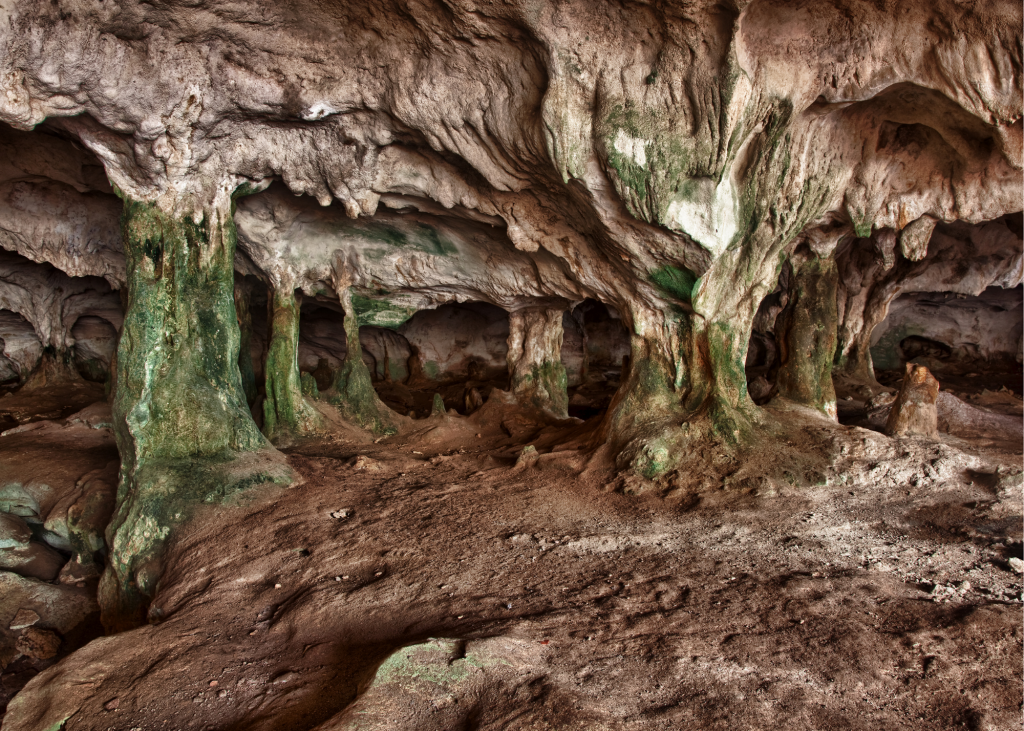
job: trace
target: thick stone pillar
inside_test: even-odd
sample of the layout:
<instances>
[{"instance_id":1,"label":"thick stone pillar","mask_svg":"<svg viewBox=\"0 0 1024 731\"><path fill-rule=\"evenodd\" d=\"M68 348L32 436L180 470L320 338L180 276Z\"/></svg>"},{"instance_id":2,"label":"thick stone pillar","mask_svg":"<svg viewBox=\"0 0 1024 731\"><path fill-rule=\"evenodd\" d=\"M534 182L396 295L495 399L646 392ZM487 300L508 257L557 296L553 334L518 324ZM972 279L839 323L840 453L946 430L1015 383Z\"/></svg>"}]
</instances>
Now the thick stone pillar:
<instances>
[{"instance_id":1,"label":"thick stone pillar","mask_svg":"<svg viewBox=\"0 0 1024 731\"><path fill-rule=\"evenodd\" d=\"M788 306L781 315L777 328L781 364L777 377L777 389L780 396L821 411L833 419L837 419L836 397L831 375L836 347L838 322L836 295L838 280L837 269L834 260L811 257L792 261L794 273Z\"/></svg>"},{"instance_id":2,"label":"thick stone pillar","mask_svg":"<svg viewBox=\"0 0 1024 731\"><path fill-rule=\"evenodd\" d=\"M531 308L510 313L509 322L510 328L507 359L512 391L520 402L549 412L561 418L568 418L567 376L561 360L561 349L563 338L562 318L563 309Z\"/></svg>"},{"instance_id":3,"label":"thick stone pillar","mask_svg":"<svg viewBox=\"0 0 1024 731\"><path fill-rule=\"evenodd\" d=\"M126 201L122 215L122 230L127 263L127 309L118 349L116 390L112 404L117 442L122 462L115 514L106 532L111 561L101 583L99 600L107 629L127 629L142 622L160 576L162 547L176 526L188 520L195 505L217 502L239 489L265 482L289 483L293 476L280 454L272 449L251 418L245 399L238 364L240 338L233 297L235 230L229 211L207 210L198 224L189 216L174 217L151 204Z\"/></svg>"},{"instance_id":4,"label":"thick stone pillar","mask_svg":"<svg viewBox=\"0 0 1024 731\"><path fill-rule=\"evenodd\" d=\"M320 424L319 416L313 407L305 401L302 390L298 361L299 307L292 284L275 284L272 295L272 317L270 341L265 366L265 399L263 405L263 432L274 443L294 437L310 435L316 432Z\"/></svg>"},{"instance_id":5,"label":"thick stone pillar","mask_svg":"<svg viewBox=\"0 0 1024 731\"><path fill-rule=\"evenodd\" d=\"M358 316L353 307L351 293L348 287L339 287L341 303L345 313L344 320L347 350L345 359L336 373L330 402L338 406L346 418L378 435L397 434L395 414L377 397L369 370L362 360L362 350L359 338Z\"/></svg>"}]
</instances>

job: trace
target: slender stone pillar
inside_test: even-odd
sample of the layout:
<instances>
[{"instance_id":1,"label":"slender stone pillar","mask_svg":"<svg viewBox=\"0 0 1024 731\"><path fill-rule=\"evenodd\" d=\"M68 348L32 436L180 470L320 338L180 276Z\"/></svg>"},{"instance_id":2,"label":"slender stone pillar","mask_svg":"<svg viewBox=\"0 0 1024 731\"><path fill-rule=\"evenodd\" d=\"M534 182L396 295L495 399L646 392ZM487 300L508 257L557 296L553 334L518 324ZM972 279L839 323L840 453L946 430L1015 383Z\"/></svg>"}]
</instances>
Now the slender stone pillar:
<instances>
[{"instance_id":1,"label":"slender stone pillar","mask_svg":"<svg viewBox=\"0 0 1024 731\"><path fill-rule=\"evenodd\" d=\"M345 313L344 322L347 349L346 356L335 376L333 394L330 399L348 419L378 435L392 434L397 432L394 413L377 397L369 370L362 360L362 350L359 338L358 316L353 306L351 293L348 287L343 287L340 293L341 303Z\"/></svg>"},{"instance_id":2,"label":"slender stone pillar","mask_svg":"<svg viewBox=\"0 0 1024 731\"><path fill-rule=\"evenodd\" d=\"M272 316L271 333L265 368L265 391L263 432L274 443L294 437L311 435L318 430L320 419L315 409L306 402L303 396L298 362L299 306L291 283L274 285L272 297Z\"/></svg>"},{"instance_id":3,"label":"slender stone pillar","mask_svg":"<svg viewBox=\"0 0 1024 731\"><path fill-rule=\"evenodd\" d=\"M510 313L509 320L510 328L507 357L512 391L521 402L549 412L561 418L568 418L567 376L560 354L563 338L562 322L563 309L531 308Z\"/></svg>"}]
</instances>

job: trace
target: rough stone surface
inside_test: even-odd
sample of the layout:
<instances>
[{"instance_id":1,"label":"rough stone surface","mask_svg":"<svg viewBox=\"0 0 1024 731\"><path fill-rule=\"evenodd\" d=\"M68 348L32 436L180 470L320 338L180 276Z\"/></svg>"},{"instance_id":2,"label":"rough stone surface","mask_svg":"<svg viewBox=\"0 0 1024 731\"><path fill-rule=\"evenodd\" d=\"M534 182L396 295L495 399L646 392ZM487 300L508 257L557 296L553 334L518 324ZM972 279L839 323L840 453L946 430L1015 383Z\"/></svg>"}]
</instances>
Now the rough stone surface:
<instances>
[{"instance_id":1,"label":"rough stone surface","mask_svg":"<svg viewBox=\"0 0 1024 731\"><path fill-rule=\"evenodd\" d=\"M566 418L568 402L566 369L561 360L563 337L562 323L564 311L557 309L529 309L513 311L509 317L508 362L512 391L522 402L550 412L556 416Z\"/></svg>"},{"instance_id":2,"label":"rough stone surface","mask_svg":"<svg viewBox=\"0 0 1024 731\"><path fill-rule=\"evenodd\" d=\"M18 652L33 659L42 660L50 659L56 655L60 647L61 641L59 636L51 631L30 627L22 632L16 643L16 648Z\"/></svg>"},{"instance_id":3,"label":"rough stone surface","mask_svg":"<svg viewBox=\"0 0 1024 731\"><path fill-rule=\"evenodd\" d=\"M992 652L951 669L940 651L911 659L872 630L788 558L771 578L742 584L773 599L743 617L706 600L698 608L718 639L667 653L647 623L674 613L677 640L692 620L674 571L633 564L621 592L570 597L614 578L595 538L577 583L523 586L548 598L537 621L586 609L606 615L570 637L566 666L521 639L493 642L528 681L491 666L479 678L467 656L449 658L470 680L399 689L369 671L413 645L412 665L431 675L443 664L425 637L507 637L521 599L496 596L509 582L493 571L466 588L491 603L478 625L458 628L425 585L385 597L408 611L395 632L366 606L365 624L345 624L370 589L341 607L322 597L311 573L248 569L249 535L208 527L261 494L298 496L307 477L334 504L356 450L404 448L402 468L377 470L359 511L402 529L368 536L376 560L413 561L395 536L435 535L432 521L470 490L480 504L515 480L579 491L579 502L669 500L678 548L721 527L686 524L686 512L719 490L763 501L800 488L775 515L793 515L812 503L830 510L818 573L841 551L845 504L867 484L884 484L892 510L907 517L907 484L926 515L982 510L1002 542L986 584L1018 555L1018 447L996 433L1019 415L1019 291L1024 270L1021 3L708 0L665 2L474 0L362 3L187 1L8 0L0 8L0 508L31 524L34 544L70 554L58 587L90 592L102 567L99 597L110 632L157 624L97 642L40 674L12 706L10 728L110 725L106 702L126 717L135 681L168 685L210 641L186 615L202 606L256 606L259 630L288 636L267 653L311 647L306 671L348 674L308 683L289 667L266 679L272 694L208 685L159 708L180 727L306 727L337 722L356 692L353 678L378 677L364 708L380 717L429 702L439 723L565 727L718 726L735 720L706 709L747 709L752 727L901 726L928 718L961 725L1007 724L1001 690L978 716L966 696L936 711L917 702L981 670L1008 678ZM780 647L819 647L793 627L801 602L858 628L847 645L844 626L821 643L871 655L858 669L806 678L795 660L770 678L757 665ZM924 623L961 649L1003 630L1006 616L988 606L979 626L934 610ZM478 460L452 483L401 481L432 458ZM181 552L201 524L209 535L238 535L220 563ZM928 606L973 600L975 582L931 576ZM961 395L935 403L937 384L911 389L914 368L931 367ZM653 691L621 680L650 675L627 660L643 635L639 657L663 662ZM515 526L517 575L532 576L534 531ZM559 541L578 532L556 492L544 492ZM495 534L470 550L494 562L511 518L494 509ZM635 507L614 542L657 521L660 507ZM257 520L250 530L298 561L320 546L285 546ZM882 395L906 361L916 362L894 407ZM186 648L160 668L142 637ZM846 573L834 581L873 611L873 594ZM616 666L596 692L608 708L588 704L585 683L604 674L604 659ZM315 708L287 688L340 689ZM500 694L527 710L515 719L484 707ZM894 605L917 602L903 579L884 586ZM835 679L865 684L861 697L828 695ZM224 643L254 637L247 621L222 627ZM598 657L582 650L598 630L616 638ZM876 434L891 406L892 431L931 437L888 440ZM773 556L789 551L767 527L758 546ZM374 629L373 649L353 650L347 638ZM519 471L510 470L527 443L537 451ZM924 506L931 486L957 498ZM860 703L894 693L899 709ZM889 525L891 514L865 511L857 518ZM950 295L974 298L930 316ZM80 410L109 397L110 414ZM307 638L300 624L339 632ZM244 585L291 597L268 601ZM323 576L362 576L323 565ZM386 584L387 565L367 574Z\"/></svg>"},{"instance_id":4,"label":"rough stone surface","mask_svg":"<svg viewBox=\"0 0 1024 731\"><path fill-rule=\"evenodd\" d=\"M919 436L936 437L938 432L938 417L936 403L939 391L939 383L926 367L907 362L903 381L886 422L885 433L891 436Z\"/></svg>"}]
</instances>

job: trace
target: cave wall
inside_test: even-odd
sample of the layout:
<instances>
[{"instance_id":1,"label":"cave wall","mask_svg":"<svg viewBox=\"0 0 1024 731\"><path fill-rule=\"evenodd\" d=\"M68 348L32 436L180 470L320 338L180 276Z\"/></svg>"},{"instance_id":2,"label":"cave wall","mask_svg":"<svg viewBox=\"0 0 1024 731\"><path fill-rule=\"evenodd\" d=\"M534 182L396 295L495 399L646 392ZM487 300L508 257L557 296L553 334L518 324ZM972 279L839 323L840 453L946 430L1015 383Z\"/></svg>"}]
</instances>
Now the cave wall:
<instances>
[{"instance_id":1,"label":"cave wall","mask_svg":"<svg viewBox=\"0 0 1024 731\"><path fill-rule=\"evenodd\" d=\"M977 296L948 293L918 293L903 295L892 301L886 317L873 331L871 354L875 369L899 369L906 360L921 356L941 361L947 367L954 367L964 371L1006 368L1021 362L1024 327L1024 294L1020 286L1009 289L990 287ZM906 348L902 345L909 338Z\"/></svg>"}]
</instances>

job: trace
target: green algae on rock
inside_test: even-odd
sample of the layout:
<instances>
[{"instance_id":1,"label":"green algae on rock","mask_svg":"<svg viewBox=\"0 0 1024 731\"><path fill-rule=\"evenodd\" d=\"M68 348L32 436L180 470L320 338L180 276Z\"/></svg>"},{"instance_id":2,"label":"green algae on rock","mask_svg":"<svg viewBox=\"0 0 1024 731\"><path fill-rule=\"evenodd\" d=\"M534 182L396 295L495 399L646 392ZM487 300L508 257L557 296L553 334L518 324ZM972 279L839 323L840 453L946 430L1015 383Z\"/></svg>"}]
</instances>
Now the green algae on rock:
<instances>
[{"instance_id":1,"label":"green algae on rock","mask_svg":"<svg viewBox=\"0 0 1024 731\"><path fill-rule=\"evenodd\" d=\"M100 601L108 628L128 628L142 620L159 578L161 549L174 527L186 521L197 504L216 501L246 487L267 482L288 483L293 477L249 415L238 366L239 332L234 303L234 224L228 211L207 210L200 221L168 214L153 204L126 199L122 216L124 247L128 261L127 308L117 356L117 382L112 408L122 465L115 514L106 531L111 560L101 583ZM253 454L240 465L235 462L244 453Z\"/></svg>"},{"instance_id":2,"label":"green algae on rock","mask_svg":"<svg viewBox=\"0 0 1024 731\"><path fill-rule=\"evenodd\" d=\"M317 433L321 425L321 419L315 409L305 401L298 364L299 308L293 287L289 284L273 287L271 338L265 365L265 386L266 396L263 406L264 421L263 432L272 442L286 441L293 437L307 436Z\"/></svg>"}]
</instances>

